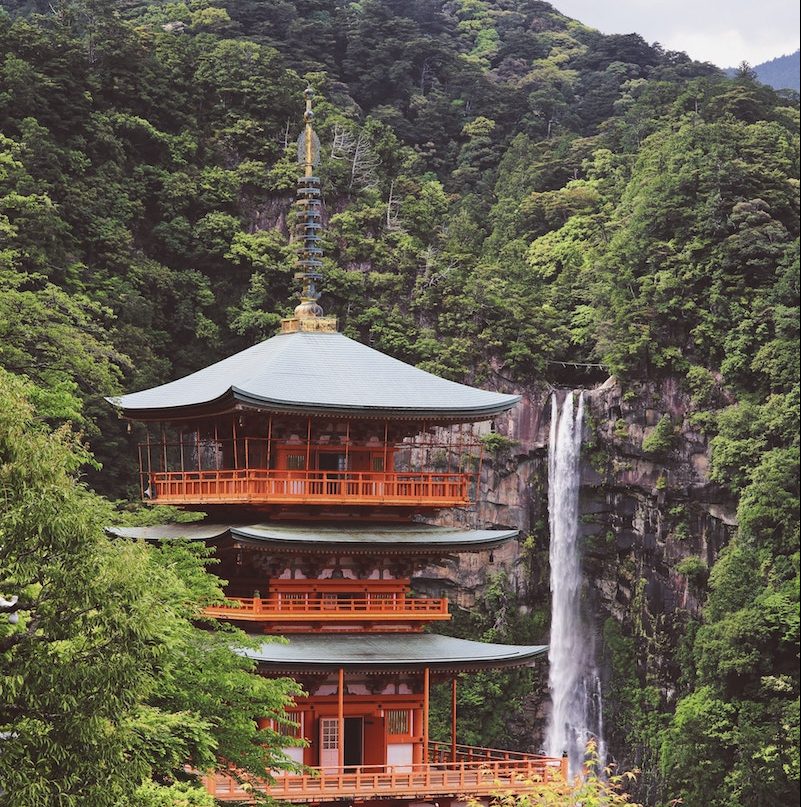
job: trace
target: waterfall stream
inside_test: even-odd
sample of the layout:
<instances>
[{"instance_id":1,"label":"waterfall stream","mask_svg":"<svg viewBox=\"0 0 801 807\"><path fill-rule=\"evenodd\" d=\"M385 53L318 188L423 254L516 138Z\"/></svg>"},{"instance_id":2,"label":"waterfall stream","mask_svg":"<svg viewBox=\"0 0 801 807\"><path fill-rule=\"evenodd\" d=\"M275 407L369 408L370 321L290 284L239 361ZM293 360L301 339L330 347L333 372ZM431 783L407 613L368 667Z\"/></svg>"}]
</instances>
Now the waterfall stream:
<instances>
[{"instance_id":1,"label":"waterfall stream","mask_svg":"<svg viewBox=\"0 0 801 807\"><path fill-rule=\"evenodd\" d=\"M550 529L550 578L552 601L552 615L549 654L549 685L552 707L546 738L547 753L552 756L568 755L571 776L582 773L586 744L590 738L597 738L599 763L605 765L605 751L602 734L601 682L595 659L594 635L584 609L582 594L582 569L579 536L579 501L580 467L584 398L580 391L574 413L574 393L567 394L560 413L556 395L552 395L548 465Z\"/></svg>"}]
</instances>

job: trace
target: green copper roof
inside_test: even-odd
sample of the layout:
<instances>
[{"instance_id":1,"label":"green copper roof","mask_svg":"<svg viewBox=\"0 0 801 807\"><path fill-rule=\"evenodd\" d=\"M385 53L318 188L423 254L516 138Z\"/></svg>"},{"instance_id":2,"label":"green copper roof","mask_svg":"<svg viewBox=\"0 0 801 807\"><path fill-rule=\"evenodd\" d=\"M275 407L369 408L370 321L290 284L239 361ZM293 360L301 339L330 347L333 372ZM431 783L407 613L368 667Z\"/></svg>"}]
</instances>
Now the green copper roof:
<instances>
[{"instance_id":1,"label":"green copper roof","mask_svg":"<svg viewBox=\"0 0 801 807\"><path fill-rule=\"evenodd\" d=\"M136 540L154 541L184 539L194 541L214 540L229 533L229 525L200 522L134 527L115 526L106 528L106 532L111 536Z\"/></svg>"},{"instance_id":2,"label":"green copper roof","mask_svg":"<svg viewBox=\"0 0 801 807\"><path fill-rule=\"evenodd\" d=\"M485 419L511 408L520 397L478 389L441 378L383 354L341 334L298 332L278 335L181 379L154 388L109 399L127 418L156 419L227 410L239 402L265 410L359 416L389 416L436 420L476 420Z\"/></svg>"},{"instance_id":3,"label":"green copper roof","mask_svg":"<svg viewBox=\"0 0 801 807\"><path fill-rule=\"evenodd\" d=\"M249 525L233 525L193 522L194 523L141 527L113 527L108 529L109 533L118 537L153 541L183 538L188 540L213 541L229 536L238 541L266 545L278 550L329 551L333 549L349 550L379 548L383 551L405 551L425 549L445 552L478 550L493 547L518 535L518 530L474 530L413 523L383 524L325 523L321 522L301 523L264 523Z\"/></svg>"},{"instance_id":4,"label":"green copper roof","mask_svg":"<svg viewBox=\"0 0 801 807\"><path fill-rule=\"evenodd\" d=\"M462 671L531 665L536 658L548 651L545 645L528 646L492 644L433 634L361 634L346 635L314 634L291 635L285 643L263 642L258 649L240 651L245 655L258 661L261 667L277 671L325 671L342 667L351 670L386 670L428 667L434 670Z\"/></svg>"}]
</instances>

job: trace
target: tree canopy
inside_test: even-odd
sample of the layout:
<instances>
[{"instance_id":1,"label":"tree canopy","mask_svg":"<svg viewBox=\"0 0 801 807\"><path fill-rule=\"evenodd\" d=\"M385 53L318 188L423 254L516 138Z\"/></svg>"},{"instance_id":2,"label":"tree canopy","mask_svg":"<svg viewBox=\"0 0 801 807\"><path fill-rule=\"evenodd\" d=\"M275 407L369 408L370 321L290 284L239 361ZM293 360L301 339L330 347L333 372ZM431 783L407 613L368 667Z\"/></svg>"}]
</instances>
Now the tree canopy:
<instances>
[{"instance_id":1,"label":"tree canopy","mask_svg":"<svg viewBox=\"0 0 801 807\"><path fill-rule=\"evenodd\" d=\"M203 764L222 749L251 765L254 736L213 697L203 706L184 700L212 671L176 674L173 691L159 690L154 681L175 648L200 660L220 654L245 703L279 709L285 693L249 689L220 632L204 633L202 653L187 611L149 602L149 579L195 605L217 595L201 572L206 560L178 547L161 553L133 545L110 547L99 531L105 508L73 476L89 456L60 424L78 424L97 461L82 468L88 486L114 499L133 491L132 441L101 396L167 382L268 336L295 305L291 228L297 135L307 81L318 91L315 123L321 139L326 253L322 304L349 336L445 376L506 388L544 381L583 383L563 365L588 364L615 373L633 391L642 382L671 377L692 397L691 423L712 442L711 480L739 498L738 534L704 582L708 599L699 624L691 624L669 702L630 663L629 637L610 627L605 636L619 672L621 743L639 747L663 798L718 805L796 803L798 794L798 599L799 119L797 96L761 86L746 69L733 77L633 35L604 36L537 0L326 0L143 2L136 0L11 0L0 15L0 354L8 406L3 412L10 491L32 504L3 510L5 566L36 604L52 642L24 639L25 616L11 630L14 663L31 667L41 651L51 664L7 679L4 704L29 697L31 715L11 747L17 770L55 739L87 736L86 765L64 792L122 758L131 761L117 792L171 770L182 753ZM108 710L89 720L91 679L106 680ZM85 671L70 666L74 654L97 654L107 640L116 650ZM671 449L670 422L646 446L657 459ZM41 716L55 709L61 720L45 731ZM143 737L163 755L157 760L142 753Z\"/></svg>"},{"instance_id":2,"label":"tree canopy","mask_svg":"<svg viewBox=\"0 0 801 807\"><path fill-rule=\"evenodd\" d=\"M76 470L89 458L77 437L66 426L52 432L36 418L25 394L33 388L0 369L0 591L4 605L0 615L0 804L18 807L53 805L148 807L159 802L160 792L201 792L192 783L186 768L205 773L227 763L258 776L289 763L278 748L283 711L299 688L291 680L269 680L253 674L253 663L235 650L249 643L243 632L211 623L201 626L201 607L224 599L219 580L206 572L207 554L180 543L156 549L129 542L108 540L102 529L112 518L111 508L75 479ZM256 720L276 720L275 729L258 729Z\"/></svg>"}]
</instances>

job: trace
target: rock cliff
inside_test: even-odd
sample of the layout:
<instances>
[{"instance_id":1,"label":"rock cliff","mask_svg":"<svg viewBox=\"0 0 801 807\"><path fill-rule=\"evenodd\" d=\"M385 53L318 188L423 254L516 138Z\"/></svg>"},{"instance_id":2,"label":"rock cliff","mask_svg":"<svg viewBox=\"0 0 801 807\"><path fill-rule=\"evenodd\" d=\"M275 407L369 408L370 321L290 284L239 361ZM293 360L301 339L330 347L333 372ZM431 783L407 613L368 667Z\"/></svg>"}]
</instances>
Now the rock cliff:
<instances>
[{"instance_id":1,"label":"rock cliff","mask_svg":"<svg viewBox=\"0 0 801 807\"><path fill-rule=\"evenodd\" d=\"M734 530L736 502L709 479L709 443L694 422L692 400L673 378L624 388L615 378L586 391L580 510L587 602L597 626L610 717L620 712L621 705L614 702L621 689L611 652L602 638L611 619L620 628L613 633L630 639L634 679L655 688L664 710L670 708L679 671L676 665L682 637L704 601L707 573ZM443 578L458 605L469 607L481 600L483 588L499 571L507 574L520 609L548 608L547 442L550 412L547 389L520 389L523 401L496 425L499 433L509 439L484 459L478 507L447 515L448 520L485 526L518 527L521 538L492 553L465 556L423 575ZM629 764L642 762L621 750L628 740L610 726L612 755ZM532 710L541 714L545 701L541 695L533 698ZM533 721L535 733L542 720Z\"/></svg>"}]
</instances>

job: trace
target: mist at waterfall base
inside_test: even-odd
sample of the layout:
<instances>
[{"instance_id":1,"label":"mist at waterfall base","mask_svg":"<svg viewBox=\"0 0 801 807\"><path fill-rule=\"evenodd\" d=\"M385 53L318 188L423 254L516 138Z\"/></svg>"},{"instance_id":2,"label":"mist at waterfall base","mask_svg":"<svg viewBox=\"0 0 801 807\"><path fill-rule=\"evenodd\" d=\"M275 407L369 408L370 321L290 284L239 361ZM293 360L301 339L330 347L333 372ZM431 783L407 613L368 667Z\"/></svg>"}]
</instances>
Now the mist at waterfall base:
<instances>
[{"instance_id":1,"label":"mist at waterfall base","mask_svg":"<svg viewBox=\"0 0 801 807\"><path fill-rule=\"evenodd\" d=\"M596 664L594 632L585 612L582 594L582 571L579 520L580 459L584 403L584 394L568 392L560 411L556 394L552 395L548 464L548 490L550 529L550 582L552 602L551 632L549 650L549 686L552 708L546 735L547 754L553 756L568 755L570 776L582 775L587 741L596 738L600 768L606 764L605 755L600 677Z\"/></svg>"}]
</instances>

